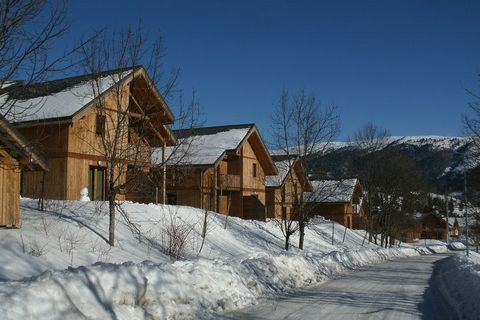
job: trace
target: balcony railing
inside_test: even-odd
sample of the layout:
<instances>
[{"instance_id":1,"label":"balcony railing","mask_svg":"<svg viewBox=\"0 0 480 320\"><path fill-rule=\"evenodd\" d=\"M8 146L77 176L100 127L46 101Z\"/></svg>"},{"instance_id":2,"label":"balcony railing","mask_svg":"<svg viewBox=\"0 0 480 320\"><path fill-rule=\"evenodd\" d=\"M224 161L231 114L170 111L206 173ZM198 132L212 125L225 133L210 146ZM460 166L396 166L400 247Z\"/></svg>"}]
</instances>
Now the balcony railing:
<instances>
[{"instance_id":1,"label":"balcony railing","mask_svg":"<svg viewBox=\"0 0 480 320\"><path fill-rule=\"evenodd\" d=\"M221 174L219 175L218 176L218 183L217 187L220 189L227 190L239 190L241 186L240 181L240 175L225 174Z\"/></svg>"}]
</instances>

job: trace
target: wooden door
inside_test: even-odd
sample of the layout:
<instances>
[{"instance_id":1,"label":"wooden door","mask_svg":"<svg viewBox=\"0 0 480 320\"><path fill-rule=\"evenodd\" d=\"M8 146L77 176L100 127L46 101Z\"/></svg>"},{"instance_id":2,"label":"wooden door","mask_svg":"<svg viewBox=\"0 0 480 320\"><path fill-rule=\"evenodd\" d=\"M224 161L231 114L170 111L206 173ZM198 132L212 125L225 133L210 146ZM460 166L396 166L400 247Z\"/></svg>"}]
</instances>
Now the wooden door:
<instances>
[{"instance_id":1,"label":"wooden door","mask_svg":"<svg viewBox=\"0 0 480 320\"><path fill-rule=\"evenodd\" d=\"M89 185L88 187L89 193L90 200L101 201L105 200L105 180L106 174L105 176L106 171L104 167L89 166Z\"/></svg>"}]
</instances>

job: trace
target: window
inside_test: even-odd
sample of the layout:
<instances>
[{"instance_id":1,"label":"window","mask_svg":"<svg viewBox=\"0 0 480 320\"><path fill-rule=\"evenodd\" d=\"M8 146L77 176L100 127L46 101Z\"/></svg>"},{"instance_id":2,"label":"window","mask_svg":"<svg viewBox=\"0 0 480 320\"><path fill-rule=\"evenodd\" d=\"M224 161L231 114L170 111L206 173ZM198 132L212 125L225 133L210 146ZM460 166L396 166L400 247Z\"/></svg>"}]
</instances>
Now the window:
<instances>
[{"instance_id":1,"label":"window","mask_svg":"<svg viewBox=\"0 0 480 320\"><path fill-rule=\"evenodd\" d=\"M134 138L138 138L145 135L146 134L142 133L143 128L143 124L141 120L136 119L132 118L129 118L128 143L129 142L130 143L134 141Z\"/></svg>"},{"instance_id":2,"label":"window","mask_svg":"<svg viewBox=\"0 0 480 320\"><path fill-rule=\"evenodd\" d=\"M177 197L176 193L167 193L167 204L172 205L176 205L177 203Z\"/></svg>"},{"instance_id":3,"label":"window","mask_svg":"<svg viewBox=\"0 0 480 320\"><path fill-rule=\"evenodd\" d=\"M103 136L105 133L105 123L106 119L105 115L101 115L97 114L96 121L96 134L99 135Z\"/></svg>"},{"instance_id":4,"label":"window","mask_svg":"<svg viewBox=\"0 0 480 320\"><path fill-rule=\"evenodd\" d=\"M256 163L253 163L252 170L253 177L257 177L257 167Z\"/></svg>"}]
</instances>

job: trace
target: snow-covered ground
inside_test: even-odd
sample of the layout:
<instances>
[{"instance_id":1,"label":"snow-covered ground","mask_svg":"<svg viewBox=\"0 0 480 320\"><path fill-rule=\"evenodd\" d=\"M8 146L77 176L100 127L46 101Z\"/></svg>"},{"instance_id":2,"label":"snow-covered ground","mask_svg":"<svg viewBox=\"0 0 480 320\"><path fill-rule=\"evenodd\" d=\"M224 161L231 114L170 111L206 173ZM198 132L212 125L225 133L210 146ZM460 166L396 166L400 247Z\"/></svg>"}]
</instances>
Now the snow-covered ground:
<instances>
[{"instance_id":1,"label":"snow-covered ground","mask_svg":"<svg viewBox=\"0 0 480 320\"><path fill-rule=\"evenodd\" d=\"M236 309L256 303L259 298L317 284L344 272L369 264L379 263L392 258L418 255L420 250L410 247L383 249L364 241L364 232L345 229L336 224L333 246L331 242L332 222L316 219L306 232L305 251L298 250L295 246L288 252L284 251L283 235L274 221L264 222L249 221L229 217L225 228L225 216L209 213L207 237L202 249L202 224L205 211L188 207L124 203L122 207L131 224L119 212L116 227L116 246L111 249L106 242L108 224L107 205L101 202L49 201L45 212L36 211L36 201L22 198L22 224L20 229L0 230L0 311L4 319L35 318L73 319L78 318L102 319L189 318L209 318L212 313ZM174 237L185 240L185 247L180 252L173 251L182 257L174 262L166 253L177 241L169 241ZM293 237L294 245L298 237Z\"/></svg>"},{"instance_id":2,"label":"snow-covered ground","mask_svg":"<svg viewBox=\"0 0 480 320\"><path fill-rule=\"evenodd\" d=\"M477 300L480 296L480 254L474 252L470 252L470 256L466 257L465 252L460 252L455 255L438 266L436 271L437 277L441 278L441 281L436 288L441 295L448 301L450 305L455 307L455 311L459 319L478 319L480 311L480 305Z\"/></svg>"},{"instance_id":3,"label":"snow-covered ground","mask_svg":"<svg viewBox=\"0 0 480 320\"><path fill-rule=\"evenodd\" d=\"M417 250L423 253L444 253L448 252L448 250L447 243L443 241L439 240L429 239L423 239L415 242L411 244L413 246L417 248Z\"/></svg>"}]
</instances>

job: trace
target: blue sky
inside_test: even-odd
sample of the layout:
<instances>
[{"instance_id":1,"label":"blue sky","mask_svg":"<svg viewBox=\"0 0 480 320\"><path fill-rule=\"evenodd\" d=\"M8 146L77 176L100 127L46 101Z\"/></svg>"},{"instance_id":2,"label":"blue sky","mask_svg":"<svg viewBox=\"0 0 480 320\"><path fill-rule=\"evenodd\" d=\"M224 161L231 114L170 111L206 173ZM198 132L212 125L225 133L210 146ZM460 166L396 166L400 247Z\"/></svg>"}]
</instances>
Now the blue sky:
<instances>
[{"instance_id":1,"label":"blue sky","mask_svg":"<svg viewBox=\"0 0 480 320\"><path fill-rule=\"evenodd\" d=\"M480 90L476 76L480 71L480 1L474 1L322 1L164 1L84 0L70 2L70 12L72 23L71 37L75 38L104 26L112 27L137 23L139 18L152 35L162 34L169 51L164 63L168 67L181 67L182 73L177 86L187 92L196 89L208 125L256 122L265 138L269 137L271 111L283 88L293 91L303 89L313 94L325 104L337 104L342 123L342 130L339 139L345 139L369 121L386 128L394 135L463 135L461 116L466 110L468 101L472 100L465 92L465 88Z\"/></svg>"}]
</instances>

